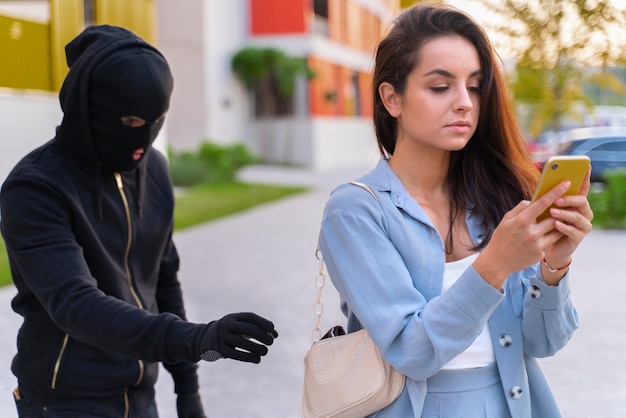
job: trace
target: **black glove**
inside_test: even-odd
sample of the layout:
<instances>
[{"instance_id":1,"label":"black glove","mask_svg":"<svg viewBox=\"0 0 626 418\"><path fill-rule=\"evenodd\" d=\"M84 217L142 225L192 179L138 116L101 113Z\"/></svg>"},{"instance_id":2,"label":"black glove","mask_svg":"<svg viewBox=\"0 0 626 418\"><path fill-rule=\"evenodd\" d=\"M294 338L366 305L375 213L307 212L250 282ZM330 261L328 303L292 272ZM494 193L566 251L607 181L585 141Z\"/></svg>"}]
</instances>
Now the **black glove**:
<instances>
[{"instance_id":1,"label":"black glove","mask_svg":"<svg viewBox=\"0 0 626 418\"><path fill-rule=\"evenodd\" d=\"M259 363L262 357L268 353L268 348L278 336L274 328L274 324L270 321L253 313L237 313L227 315L220 320L207 324L198 337L198 339L194 345L199 348L199 358L209 361L214 361L220 358L229 358L241 361Z\"/></svg>"},{"instance_id":2,"label":"black glove","mask_svg":"<svg viewBox=\"0 0 626 418\"><path fill-rule=\"evenodd\" d=\"M197 393L179 394L177 398L177 409L179 418L206 418L201 401L200 395L196 392Z\"/></svg>"}]
</instances>

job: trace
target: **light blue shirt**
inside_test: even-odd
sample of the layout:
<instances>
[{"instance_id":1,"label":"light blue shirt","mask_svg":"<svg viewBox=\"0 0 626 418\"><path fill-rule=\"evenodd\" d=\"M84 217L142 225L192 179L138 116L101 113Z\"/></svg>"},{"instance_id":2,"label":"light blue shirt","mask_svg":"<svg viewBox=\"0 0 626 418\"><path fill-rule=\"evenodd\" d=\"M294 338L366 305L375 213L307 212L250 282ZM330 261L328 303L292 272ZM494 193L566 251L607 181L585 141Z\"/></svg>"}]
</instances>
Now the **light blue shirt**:
<instances>
[{"instance_id":1,"label":"light blue shirt","mask_svg":"<svg viewBox=\"0 0 626 418\"><path fill-rule=\"evenodd\" d=\"M544 281L537 263L508 277L501 292L486 283L471 265L448 290L442 294L442 285L445 260L444 244L438 232L419 204L410 196L384 158L377 166L357 180L370 186L378 197L378 202L365 189L349 184L342 184L334 190L324 209L320 246L331 280L341 295L342 309L348 320L348 333L365 327L386 360L407 376L405 389L397 400L374 417L420 417L427 389L426 379L439 371L441 367L466 349L482 331L484 324L488 321L502 383L512 417L517 418L561 416L548 384L535 358L552 356L567 343L578 326L578 316L570 298L569 272L557 286L548 286ZM479 244L483 237L479 221L468 210L466 220L471 239Z\"/></svg>"}]
</instances>

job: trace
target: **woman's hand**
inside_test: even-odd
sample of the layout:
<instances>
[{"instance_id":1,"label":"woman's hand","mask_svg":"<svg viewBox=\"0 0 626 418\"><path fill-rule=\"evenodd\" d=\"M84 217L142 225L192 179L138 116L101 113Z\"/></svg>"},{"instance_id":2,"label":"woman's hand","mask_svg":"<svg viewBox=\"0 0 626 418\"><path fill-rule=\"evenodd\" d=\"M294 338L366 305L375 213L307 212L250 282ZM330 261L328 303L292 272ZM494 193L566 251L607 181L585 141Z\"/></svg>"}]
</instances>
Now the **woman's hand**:
<instances>
[{"instance_id":1,"label":"woman's hand","mask_svg":"<svg viewBox=\"0 0 626 418\"><path fill-rule=\"evenodd\" d=\"M495 230L489 243L473 264L477 272L489 283L498 289L500 289L506 277L516 271L522 270L545 258L551 267L560 267L568 263L573 252L584 237L591 229L591 219L593 215L586 197L590 187L590 171L589 170L577 196L563 196L569 186L569 182L563 182L552 189L532 204L525 200L505 214L500 223ZM545 274L550 280L549 284L556 284L564 274L566 270L561 270L553 274ZM536 221L537 217L553 204L557 205L559 209L552 209L549 217L540 222ZM546 267L544 273L550 273Z\"/></svg>"},{"instance_id":2,"label":"woman's hand","mask_svg":"<svg viewBox=\"0 0 626 418\"><path fill-rule=\"evenodd\" d=\"M550 225L561 234L560 238L554 242L546 246L543 258L553 270L569 264L573 253L586 235L592 230L592 224L593 214L587 197L590 187L591 166L587 173L578 195L560 197L554 201L556 208L550 208L550 217L542 221ZM564 275L567 269L561 269L555 272L550 272L545 264L542 264L542 274L547 283L556 284Z\"/></svg>"}]
</instances>

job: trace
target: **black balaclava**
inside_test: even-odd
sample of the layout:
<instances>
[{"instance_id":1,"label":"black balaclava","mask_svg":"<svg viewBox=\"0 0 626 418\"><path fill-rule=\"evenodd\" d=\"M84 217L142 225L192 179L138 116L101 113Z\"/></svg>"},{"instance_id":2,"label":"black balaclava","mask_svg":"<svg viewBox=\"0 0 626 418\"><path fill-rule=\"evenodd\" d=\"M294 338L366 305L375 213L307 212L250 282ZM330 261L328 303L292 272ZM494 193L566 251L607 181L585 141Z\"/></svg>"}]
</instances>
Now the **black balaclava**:
<instances>
[{"instance_id":1,"label":"black balaclava","mask_svg":"<svg viewBox=\"0 0 626 418\"><path fill-rule=\"evenodd\" d=\"M87 171L96 173L133 170L139 163L132 158L132 152L143 147L147 152L160 127L153 122L167 110L173 85L172 77L167 62L157 49L127 29L108 25L87 26L84 31L65 46L69 70L59 94L59 98L64 117L57 129L55 141L70 159ZM135 116L143 119L147 122L144 127L130 128L123 125L119 119L123 116Z\"/></svg>"},{"instance_id":2,"label":"black balaclava","mask_svg":"<svg viewBox=\"0 0 626 418\"><path fill-rule=\"evenodd\" d=\"M89 116L94 146L101 165L106 171L123 172L134 170L142 160L133 158L134 150L143 149L147 153L163 125L163 114L169 109L169 100L173 86L173 80L167 63L161 55L151 49L138 46L128 46L109 55L95 68L90 81L88 102L90 111ZM145 120L144 126L131 127L124 124L121 118L127 116L134 116Z\"/></svg>"}]
</instances>

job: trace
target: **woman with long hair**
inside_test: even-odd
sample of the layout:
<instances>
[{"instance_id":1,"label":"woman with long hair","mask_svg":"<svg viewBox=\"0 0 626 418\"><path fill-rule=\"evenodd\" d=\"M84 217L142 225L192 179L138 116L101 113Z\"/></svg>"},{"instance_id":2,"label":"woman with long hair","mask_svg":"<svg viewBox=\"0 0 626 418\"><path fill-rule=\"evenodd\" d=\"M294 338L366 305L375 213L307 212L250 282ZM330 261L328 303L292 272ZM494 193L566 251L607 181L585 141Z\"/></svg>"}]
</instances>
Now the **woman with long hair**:
<instances>
[{"instance_id":1,"label":"woman with long hair","mask_svg":"<svg viewBox=\"0 0 626 418\"><path fill-rule=\"evenodd\" d=\"M350 333L365 327L385 359L407 377L404 391L391 405L372 415L378 417L560 417L556 402L536 359L553 355L567 343L578 326L578 316L570 297L569 268L573 253L590 229L593 215L586 196L589 189L589 171L577 196L564 195L570 184L564 181L531 205L529 201L540 176L531 159L507 93L501 63L483 30L470 16L448 5L418 5L403 12L394 22L390 31L377 47L373 79L374 125L382 157L376 167L356 180L370 187L376 198L350 183L336 187L324 209L320 245L331 279L340 294ZM554 203L548 218L538 222L535 218Z\"/></svg>"}]
</instances>

